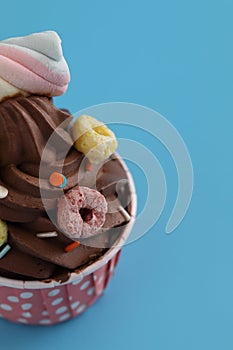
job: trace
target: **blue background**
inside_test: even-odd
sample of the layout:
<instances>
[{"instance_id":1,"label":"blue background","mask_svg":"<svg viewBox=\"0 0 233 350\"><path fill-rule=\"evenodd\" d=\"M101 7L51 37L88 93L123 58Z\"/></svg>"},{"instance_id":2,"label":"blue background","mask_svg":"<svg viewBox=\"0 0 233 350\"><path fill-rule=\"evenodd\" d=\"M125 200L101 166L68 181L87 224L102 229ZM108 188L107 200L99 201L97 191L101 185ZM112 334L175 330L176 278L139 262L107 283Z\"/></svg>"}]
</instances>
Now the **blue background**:
<instances>
[{"instance_id":1,"label":"blue background","mask_svg":"<svg viewBox=\"0 0 233 350\"><path fill-rule=\"evenodd\" d=\"M233 76L232 23L233 2L229 0L151 0L137 1L129 0L41 1L37 3L22 0L14 3L5 1L1 4L0 39L48 29L57 30L63 40L63 49L71 70L72 81L66 94L56 99L57 106L66 106L73 112L88 106L104 102L119 101L134 102L155 109L169 120L177 129L184 139L192 157L195 175L195 185L191 206L181 225L170 235L165 234L165 226L174 203L177 189L177 179L174 164L158 142L156 154L164 168L168 184L168 196L165 209L160 219L151 231L135 243L125 247L117 270L103 298L79 318L54 327L31 327L13 324L0 319L0 343L1 349L103 349L157 349L161 350L182 349L233 349L233 290L232 181L233 177L232 156L232 81ZM136 167L132 168L138 191L140 209L145 200L144 176Z\"/></svg>"}]
</instances>

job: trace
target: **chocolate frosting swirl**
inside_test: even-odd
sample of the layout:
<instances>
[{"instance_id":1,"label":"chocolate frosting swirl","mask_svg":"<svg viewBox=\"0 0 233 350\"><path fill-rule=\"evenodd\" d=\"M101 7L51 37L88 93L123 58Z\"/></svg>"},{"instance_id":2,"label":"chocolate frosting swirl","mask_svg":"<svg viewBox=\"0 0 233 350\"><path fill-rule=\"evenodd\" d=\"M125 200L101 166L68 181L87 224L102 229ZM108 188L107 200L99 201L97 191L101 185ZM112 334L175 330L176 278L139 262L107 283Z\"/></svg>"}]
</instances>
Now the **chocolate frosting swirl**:
<instances>
[{"instance_id":1,"label":"chocolate frosting swirl","mask_svg":"<svg viewBox=\"0 0 233 350\"><path fill-rule=\"evenodd\" d=\"M0 103L0 184L8 189L8 196L0 201L0 218L6 221L9 229L9 242L11 246L10 252L0 260L0 274L8 277L34 279L58 278L62 280L67 279L70 272L80 268L85 264L90 263L101 255L114 241L122 232L125 219L120 212L108 213L102 232L96 239L96 243L88 245L88 241L84 242L75 250L68 254L64 252L64 247L72 242L62 234L57 227L49 218L47 211L56 211L56 202L58 197L63 194L63 190L50 185L48 179L50 174L55 171L62 172L67 179L66 191L78 184L78 172L83 171L86 186L91 187L93 179L92 172L86 173L82 168L81 164L85 163L84 156L75 149L69 131L72 116L65 110L56 109L51 98L38 96L27 97L19 96ZM117 157L113 156L98 170L96 186L104 194L107 200L111 202L116 196L116 183L120 180L128 178ZM42 173L40 165L42 154L49 137L55 133L55 143L45 147L47 151ZM57 238L42 240L35 235L39 232L48 232L55 231L59 234ZM125 186L122 193L125 198L130 196L127 186ZM109 234L109 229L113 227L120 227L113 233ZM43 191L43 202L40 196ZM130 203L128 199L124 199L126 203ZM70 149L66 155L66 149Z\"/></svg>"},{"instance_id":2,"label":"chocolate frosting swirl","mask_svg":"<svg viewBox=\"0 0 233 350\"><path fill-rule=\"evenodd\" d=\"M68 113L54 107L51 99L44 97L33 96L27 98L23 97L19 97L7 100L0 104L0 116L1 120L0 137L0 149L4 149L4 152L0 152L0 184L6 187L9 191L9 195L0 201L0 218L10 221L25 222L30 221L41 215L44 208L40 195L41 189L48 199L46 201L47 208L53 209L55 205L53 198L61 190L49 185L48 180L48 176L54 171L62 171L67 178L67 189L77 185L77 172L82 159L82 155L72 147L72 140L66 128L68 128L72 117ZM57 145L68 144L71 150L65 159L64 164L61 160L62 152L52 147L49 150L46 160L46 167L42 167L48 172L43 174L46 178L39 183L39 169L42 153L49 137L56 131L58 140ZM62 124L64 128L57 131L58 126Z\"/></svg>"}]
</instances>

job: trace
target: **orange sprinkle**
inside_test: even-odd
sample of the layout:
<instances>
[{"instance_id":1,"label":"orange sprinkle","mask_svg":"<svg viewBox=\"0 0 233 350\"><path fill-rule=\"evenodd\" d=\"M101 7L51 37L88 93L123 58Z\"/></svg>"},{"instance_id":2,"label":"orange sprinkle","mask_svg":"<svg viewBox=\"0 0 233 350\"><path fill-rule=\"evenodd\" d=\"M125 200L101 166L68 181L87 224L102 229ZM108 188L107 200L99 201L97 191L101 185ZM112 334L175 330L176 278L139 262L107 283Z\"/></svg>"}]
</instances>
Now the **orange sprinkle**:
<instances>
[{"instance_id":1,"label":"orange sprinkle","mask_svg":"<svg viewBox=\"0 0 233 350\"><path fill-rule=\"evenodd\" d=\"M49 178L49 181L52 186L58 187L63 185L64 181L64 177L61 173L55 172L51 174Z\"/></svg>"},{"instance_id":2,"label":"orange sprinkle","mask_svg":"<svg viewBox=\"0 0 233 350\"><path fill-rule=\"evenodd\" d=\"M70 244L64 248L65 252L69 252L74 249L80 245L80 242L78 241L76 241Z\"/></svg>"},{"instance_id":3,"label":"orange sprinkle","mask_svg":"<svg viewBox=\"0 0 233 350\"><path fill-rule=\"evenodd\" d=\"M92 170L92 165L88 160L86 166L86 171L89 172Z\"/></svg>"}]
</instances>

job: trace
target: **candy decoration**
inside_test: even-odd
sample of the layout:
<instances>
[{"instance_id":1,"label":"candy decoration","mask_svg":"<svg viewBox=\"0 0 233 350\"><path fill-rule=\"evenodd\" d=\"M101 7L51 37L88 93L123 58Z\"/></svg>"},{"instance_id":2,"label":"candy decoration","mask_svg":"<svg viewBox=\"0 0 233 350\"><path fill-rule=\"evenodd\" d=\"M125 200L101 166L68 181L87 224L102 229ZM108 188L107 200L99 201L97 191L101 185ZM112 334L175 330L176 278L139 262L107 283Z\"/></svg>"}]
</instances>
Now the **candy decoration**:
<instances>
[{"instance_id":1,"label":"candy decoration","mask_svg":"<svg viewBox=\"0 0 233 350\"><path fill-rule=\"evenodd\" d=\"M80 244L80 242L78 241L76 241L70 244L64 248L65 252L69 252L74 249L78 247Z\"/></svg>"},{"instance_id":2,"label":"candy decoration","mask_svg":"<svg viewBox=\"0 0 233 350\"><path fill-rule=\"evenodd\" d=\"M0 42L0 63L1 67L0 78L0 98L4 98L4 90L6 93L6 97L10 91L10 96L15 93L21 93L21 91L31 94L36 94L46 96L57 96L63 94L67 89L70 78L69 69L62 53L61 40L57 33L53 31L44 31L46 32L35 33L27 36L8 39ZM5 86L8 89L5 91ZM7 86L4 82L8 83Z\"/></svg>"},{"instance_id":3,"label":"candy decoration","mask_svg":"<svg viewBox=\"0 0 233 350\"><path fill-rule=\"evenodd\" d=\"M1 185L0 186L0 199L3 199L7 197L8 193L8 189Z\"/></svg>"},{"instance_id":4,"label":"candy decoration","mask_svg":"<svg viewBox=\"0 0 233 350\"><path fill-rule=\"evenodd\" d=\"M0 252L0 259L2 259L8 252L11 248L9 244L6 244Z\"/></svg>"},{"instance_id":5,"label":"candy decoration","mask_svg":"<svg viewBox=\"0 0 233 350\"><path fill-rule=\"evenodd\" d=\"M8 233L8 228L6 223L0 219L0 247L7 241Z\"/></svg>"},{"instance_id":6,"label":"candy decoration","mask_svg":"<svg viewBox=\"0 0 233 350\"><path fill-rule=\"evenodd\" d=\"M58 200L58 204L57 219L59 225L64 234L70 238L74 240L81 238L86 238L96 234L103 225L105 221L105 215L107 212L107 203L105 197L99 192L95 190L85 187L80 187L73 188L69 191Z\"/></svg>"},{"instance_id":7,"label":"candy decoration","mask_svg":"<svg viewBox=\"0 0 233 350\"><path fill-rule=\"evenodd\" d=\"M89 172L92 170L92 164L88 161L86 165L86 171Z\"/></svg>"},{"instance_id":8,"label":"candy decoration","mask_svg":"<svg viewBox=\"0 0 233 350\"><path fill-rule=\"evenodd\" d=\"M66 186L67 182L67 181L66 177L62 174L58 172L55 172L50 175L49 180L50 184L55 187L64 188Z\"/></svg>"},{"instance_id":9,"label":"candy decoration","mask_svg":"<svg viewBox=\"0 0 233 350\"><path fill-rule=\"evenodd\" d=\"M51 232L39 233L38 233L35 235L39 238L50 238L57 237L58 235L56 231Z\"/></svg>"},{"instance_id":10,"label":"candy decoration","mask_svg":"<svg viewBox=\"0 0 233 350\"><path fill-rule=\"evenodd\" d=\"M127 211L120 205L118 208L118 209L124 217L127 222L129 222L131 219L131 217Z\"/></svg>"},{"instance_id":11,"label":"candy decoration","mask_svg":"<svg viewBox=\"0 0 233 350\"><path fill-rule=\"evenodd\" d=\"M90 116L86 115L81 115L76 121L73 126L73 137L75 144L76 149L86 155L90 162L96 164L100 163L105 160L116 150L117 146L117 142L116 138L114 134L106 125L94 118Z\"/></svg>"}]
</instances>

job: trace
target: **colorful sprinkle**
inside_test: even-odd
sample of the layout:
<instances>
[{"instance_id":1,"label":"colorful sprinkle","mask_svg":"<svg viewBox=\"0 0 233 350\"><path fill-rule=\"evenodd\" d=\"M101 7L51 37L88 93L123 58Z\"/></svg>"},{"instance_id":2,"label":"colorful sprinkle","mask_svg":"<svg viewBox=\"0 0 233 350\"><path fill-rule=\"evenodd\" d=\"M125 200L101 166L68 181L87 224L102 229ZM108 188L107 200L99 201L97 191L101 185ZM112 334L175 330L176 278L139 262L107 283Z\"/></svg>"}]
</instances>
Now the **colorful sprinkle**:
<instances>
[{"instance_id":1,"label":"colorful sprinkle","mask_svg":"<svg viewBox=\"0 0 233 350\"><path fill-rule=\"evenodd\" d=\"M0 247L5 243L6 243L8 235L8 229L7 225L4 221L0 219Z\"/></svg>"},{"instance_id":2,"label":"colorful sprinkle","mask_svg":"<svg viewBox=\"0 0 233 350\"><path fill-rule=\"evenodd\" d=\"M66 177L62 174L58 172L55 172L51 174L49 178L49 181L51 185L56 187L63 188L66 186L67 182L67 181Z\"/></svg>"},{"instance_id":3,"label":"colorful sprinkle","mask_svg":"<svg viewBox=\"0 0 233 350\"><path fill-rule=\"evenodd\" d=\"M80 242L78 241L76 241L70 244L64 248L65 252L69 252L74 249L78 247L80 244Z\"/></svg>"},{"instance_id":4,"label":"colorful sprinkle","mask_svg":"<svg viewBox=\"0 0 233 350\"><path fill-rule=\"evenodd\" d=\"M35 235L39 238L48 238L57 237L58 235L56 231L51 232L39 233L38 233Z\"/></svg>"},{"instance_id":5,"label":"colorful sprinkle","mask_svg":"<svg viewBox=\"0 0 233 350\"><path fill-rule=\"evenodd\" d=\"M88 160L86 166L86 171L89 172L92 170L92 165Z\"/></svg>"},{"instance_id":6,"label":"colorful sprinkle","mask_svg":"<svg viewBox=\"0 0 233 350\"><path fill-rule=\"evenodd\" d=\"M124 217L125 218L127 222L131 220L131 217L127 211L121 206L119 206L118 209Z\"/></svg>"},{"instance_id":7,"label":"colorful sprinkle","mask_svg":"<svg viewBox=\"0 0 233 350\"><path fill-rule=\"evenodd\" d=\"M63 188L67 185L67 179L63 174L63 182L64 180L63 184L58 187Z\"/></svg>"},{"instance_id":8,"label":"colorful sprinkle","mask_svg":"<svg viewBox=\"0 0 233 350\"><path fill-rule=\"evenodd\" d=\"M6 244L0 252L0 259L2 259L8 252L11 248L9 244Z\"/></svg>"},{"instance_id":9,"label":"colorful sprinkle","mask_svg":"<svg viewBox=\"0 0 233 350\"><path fill-rule=\"evenodd\" d=\"M8 189L1 185L0 186L0 199L3 199L7 197L8 193Z\"/></svg>"}]
</instances>

